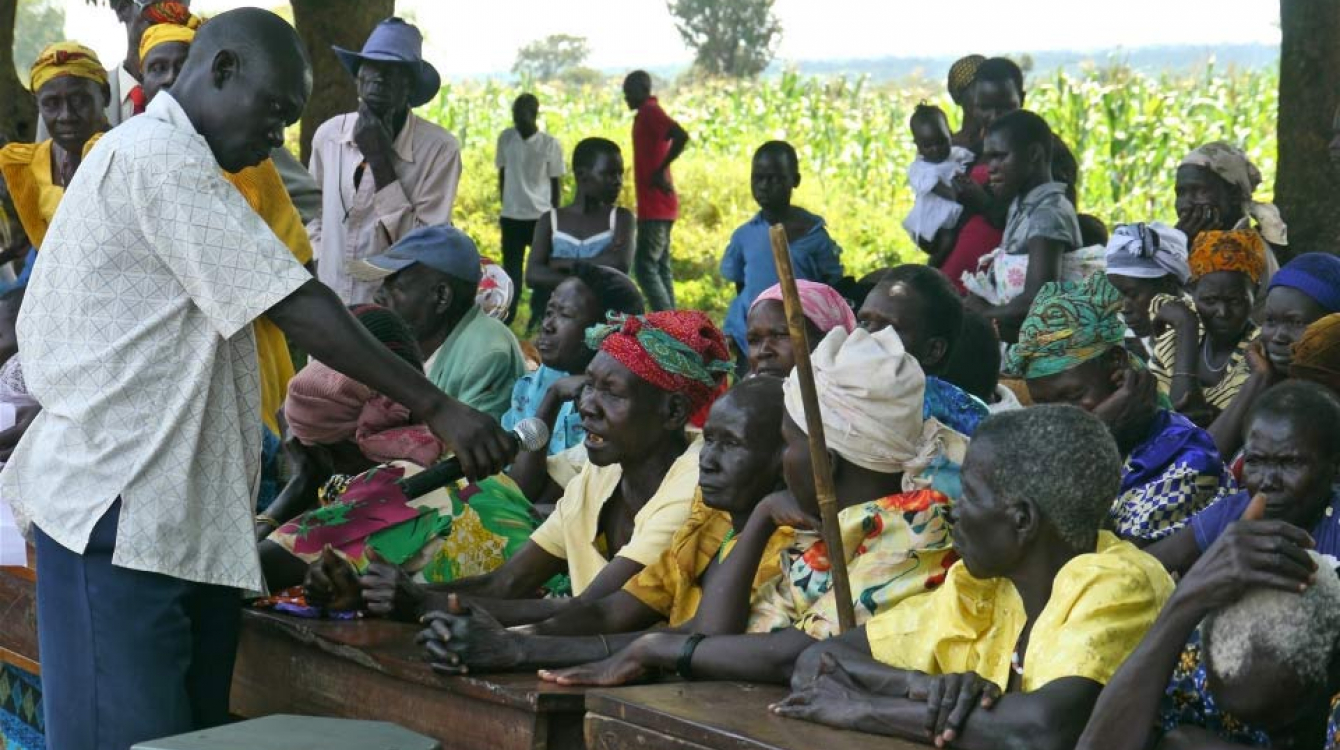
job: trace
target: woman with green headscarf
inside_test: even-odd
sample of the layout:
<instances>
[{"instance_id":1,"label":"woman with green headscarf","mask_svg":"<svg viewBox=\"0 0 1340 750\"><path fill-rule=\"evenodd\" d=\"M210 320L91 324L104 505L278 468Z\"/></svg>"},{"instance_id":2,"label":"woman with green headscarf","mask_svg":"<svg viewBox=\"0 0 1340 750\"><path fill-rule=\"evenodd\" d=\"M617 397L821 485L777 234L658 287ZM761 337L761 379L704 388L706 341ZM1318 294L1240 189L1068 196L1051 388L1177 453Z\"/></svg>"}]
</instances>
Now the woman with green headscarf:
<instances>
[{"instance_id":1,"label":"woman with green headscarf","mask_svg":"<svg viewBox=\"0 0 1340 750\"><path fill-rule=\"evenodd\" d=\"M1043 285L1022 326L1018 343L1011 348L1006 364L1006 373L1025 380L1034 403L1068 403L1087 410L1105 421L1125 459L1120 491L1109 517L1119 535L1142 545L1164 537L1184 525L1188 519L1234 485L1209 434L1169 408L1146 365L1123 347L1125 325L1121 318L1122 296L1103 274L1094 274L1084 282L1054 282Z\"/></svg>"}]
</instances>

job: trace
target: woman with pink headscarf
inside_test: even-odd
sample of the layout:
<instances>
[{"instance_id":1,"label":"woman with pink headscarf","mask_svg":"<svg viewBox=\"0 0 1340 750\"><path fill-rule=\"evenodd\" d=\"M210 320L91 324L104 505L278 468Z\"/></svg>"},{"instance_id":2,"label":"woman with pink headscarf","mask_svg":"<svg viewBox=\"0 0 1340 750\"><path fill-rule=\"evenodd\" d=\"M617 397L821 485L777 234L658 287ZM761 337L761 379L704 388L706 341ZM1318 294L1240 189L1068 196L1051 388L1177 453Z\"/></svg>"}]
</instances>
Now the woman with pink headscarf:
<instances>
[{"instance_id":1,"label":"woman with pink headscarf","mask_svg":"<svg viewBox=\"0 0 1340 750\"><path fill-rule=\"evenodd\" d=\"M746 377L765 374L786 378L795 364L782 298L781 285L773 285L759 295L751 305L746 320L746 329L748 368ZM851 307L838 291L825 284L799 279L796 283L806 324L806 332L810 350L814 350L829 331L839 327L850 333L856 326L856 319Z\"/></svg>"}]
</instances>

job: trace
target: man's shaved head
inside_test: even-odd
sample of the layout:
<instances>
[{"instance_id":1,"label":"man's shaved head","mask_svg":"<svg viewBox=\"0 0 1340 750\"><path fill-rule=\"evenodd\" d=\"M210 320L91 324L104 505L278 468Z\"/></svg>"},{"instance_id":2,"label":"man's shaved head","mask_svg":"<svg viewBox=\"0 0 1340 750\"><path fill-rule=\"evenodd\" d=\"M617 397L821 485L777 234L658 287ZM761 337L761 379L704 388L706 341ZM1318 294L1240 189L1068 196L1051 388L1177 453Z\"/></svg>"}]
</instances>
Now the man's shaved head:
<instances>
[{"instance_id":1,"label":"man's shaved head","mask_svg":"<svg viewBox=\"0 0 1340 750\"><path fill-rule=\"evenodd\" d=\"M278 15L262 9L247 7L226 12L212 18L209 22L200 26L193 42L190 64L198 59L207 64L220 51L229 50L245 54L246 62L253 62L284 70L310 70L305 50L294 28Z\"/></svg>"},{"instance_id":2,"label":"man's shaved head","mask_svg":"<svg viewBox=\"0 0 1340 750\"><path fill-rule=\"evenodd\" d=\"M282 146L284 128L299 119L311 90L311 72L306 53L294 29L279 16L259 8L244 8L222 13L200 27L183 68L171 90L171 96L179 102L200 134L206 139L221 167L233 173L267 159L270 150Z\"/></svg>"}]
</instances>

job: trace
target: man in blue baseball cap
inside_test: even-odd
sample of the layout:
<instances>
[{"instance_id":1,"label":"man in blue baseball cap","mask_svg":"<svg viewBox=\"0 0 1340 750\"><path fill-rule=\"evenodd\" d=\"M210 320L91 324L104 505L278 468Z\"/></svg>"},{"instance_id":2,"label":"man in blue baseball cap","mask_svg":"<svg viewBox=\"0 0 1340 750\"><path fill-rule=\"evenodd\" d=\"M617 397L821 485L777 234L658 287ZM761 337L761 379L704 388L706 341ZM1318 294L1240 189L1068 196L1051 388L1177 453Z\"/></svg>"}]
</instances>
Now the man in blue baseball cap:
<instances>
[{"instance_id":1,"label":"man in blue baseball cap","mask_svg":"<svg viewBox=\"0 0 1340 750\"><path fill-rule=\"evenodd\" d=\"M376 26L360 52L334 47L336 55L355 80L359 101L358 111L337 116L322 124L313 137L309 170L321 188L321 213L307 225L316 256L318 278L336 291L347 304L369 303L378 289L376 284L358 280L349 270L368 257L381 254L417 227L449 224L462 168L459 140L444 129L413 114L410 109L431 102L442 85L438 71L422 57L423 38L418 28L398 18L388 18Z\"/></svg>"},{"instance_id":2,"label":"man in blue baseball cap","mask_svg":"<svg viewBox=\"0 0 1340 750\"><path fill-rule=\"evenodd\" d=\"M505 324L485 314L474 301L482 274L480 255L471 237L450 225L424 227L411 231L384 254L369 258L351 270L356 278L382 284L376 294L376 302L390 308L409 323L425 356L428 378L449 396L498 419L510 406L510 396L516 380L525 374L525 363L516 338Z\"/></svg>"}]
</instances>

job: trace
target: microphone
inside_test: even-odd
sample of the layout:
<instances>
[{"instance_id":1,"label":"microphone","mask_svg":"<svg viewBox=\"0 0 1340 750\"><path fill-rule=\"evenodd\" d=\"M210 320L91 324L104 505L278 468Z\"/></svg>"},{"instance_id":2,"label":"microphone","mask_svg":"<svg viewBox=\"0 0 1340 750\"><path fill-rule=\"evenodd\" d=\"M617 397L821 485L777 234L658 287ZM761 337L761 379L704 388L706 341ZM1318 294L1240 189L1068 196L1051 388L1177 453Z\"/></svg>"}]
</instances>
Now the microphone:
<instances>
[{"instance_id":1,"label":"microphone","mask_svg":"<svg viewBox=\"0 0 1340 750\"><path fill-rule=\"evenodd\" d=\"M413 476L402 478L396 482L408 498L413 499L419 497L456 481L464 476L459 460L453 456ZM530 417L522 420L516 424L509 436L515 451L533 451L543 449L550 441L550 429L541 419Z\"/></svg>"}]
</instances>

